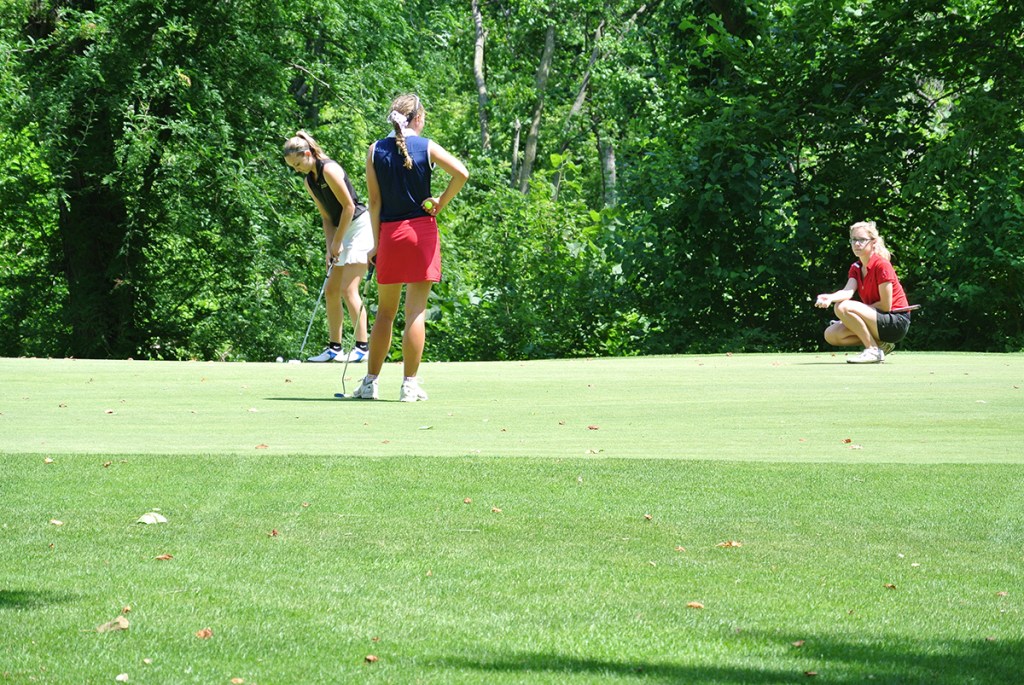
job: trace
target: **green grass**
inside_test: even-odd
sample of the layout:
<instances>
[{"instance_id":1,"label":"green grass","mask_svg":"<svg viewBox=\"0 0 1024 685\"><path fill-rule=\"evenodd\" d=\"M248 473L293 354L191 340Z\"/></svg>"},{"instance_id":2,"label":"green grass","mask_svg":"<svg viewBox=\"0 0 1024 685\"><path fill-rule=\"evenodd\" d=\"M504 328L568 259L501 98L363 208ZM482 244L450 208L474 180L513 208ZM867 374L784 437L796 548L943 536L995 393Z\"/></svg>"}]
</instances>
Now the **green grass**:
<instances>
[{"instance_id":1,"label":"green grass","mask_svg":"<svg viewBox=\"0 0 1024 685\"><path fill-rule=\"evenodd\" d=\"M334 401L342 366L0 360L0 627L0 682L94 683L127 673L131 683L341 683L1019 683L1024 672L1024 356L899 353L883 366L851 367L839 355L751 355L479 364L432 364L422 370L430 403ZM127 607L129 630L99 634L94 630ZM397 399L399 369L388 366L381 391ZM153 509L167 515L168 524L143 526L135 519ZM349 391L363 368L351 365Z\"/></svg>"}]
</instances>

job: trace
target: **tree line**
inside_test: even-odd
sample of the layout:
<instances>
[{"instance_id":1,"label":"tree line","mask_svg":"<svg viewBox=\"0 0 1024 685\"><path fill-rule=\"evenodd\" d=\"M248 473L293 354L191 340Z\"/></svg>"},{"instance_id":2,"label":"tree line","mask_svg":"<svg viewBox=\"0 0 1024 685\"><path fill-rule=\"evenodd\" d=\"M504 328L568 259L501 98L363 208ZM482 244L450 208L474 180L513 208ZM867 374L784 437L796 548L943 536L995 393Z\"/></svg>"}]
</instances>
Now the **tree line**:
<instances>
[{"instance_id":1,"label":"tree line","mask_svg":"<svg viewBox=\"0 0 1024 685\"><path fill-rule=\"evenodd\" d=\"M387 105L400 92L418 92L427 107L427 134L468 163L471 181L441 219L444 279L431 298L428 351L433 359L480 360L733 351L819 350L828 315L812 308L813 295L840 286L852 258L846 239L850 222L876 219L911 300L923 304L906 344L909 349L1024 350L1024 5L986 0L600 0L475 0L342 3L332 0L7 0L0 16L0 355L176 359L266 360L296 352L324 275L319 220L297 177L280 160L281 143L298 129L309 130L361 190L366 147L387 132Z\"/></svg>"}]
</instances>

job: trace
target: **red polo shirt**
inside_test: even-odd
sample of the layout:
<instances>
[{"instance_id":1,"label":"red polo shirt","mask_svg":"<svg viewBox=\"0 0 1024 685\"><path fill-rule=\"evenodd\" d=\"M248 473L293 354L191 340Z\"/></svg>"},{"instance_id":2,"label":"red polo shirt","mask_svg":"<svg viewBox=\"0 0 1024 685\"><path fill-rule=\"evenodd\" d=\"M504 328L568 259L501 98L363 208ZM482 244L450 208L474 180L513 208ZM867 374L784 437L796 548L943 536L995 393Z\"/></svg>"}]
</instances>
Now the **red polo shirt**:
<instances>
[{"instance_id":1,"label":"red polo shirt","mask_svg":"<svg viewBox=\"0 0 1024 685\"><path fill-rule=\"evenodd\" d=\"M857 281L859 299L865 304L872 305L880 301L879 284L885 282L892 283L892 308L904 307L910 305L903 289L890 262L877 254L872 254L867 267L867 274L862 273L862 263L858 260L851 265L848 275Z\"/></svg>"}]
</instances>

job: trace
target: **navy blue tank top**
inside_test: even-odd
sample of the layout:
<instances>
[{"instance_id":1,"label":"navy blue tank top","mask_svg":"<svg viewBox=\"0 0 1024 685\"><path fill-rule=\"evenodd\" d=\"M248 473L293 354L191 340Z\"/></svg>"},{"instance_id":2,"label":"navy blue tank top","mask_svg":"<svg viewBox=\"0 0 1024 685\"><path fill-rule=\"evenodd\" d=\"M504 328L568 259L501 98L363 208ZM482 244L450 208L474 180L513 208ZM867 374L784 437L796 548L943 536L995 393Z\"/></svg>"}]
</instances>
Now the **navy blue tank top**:
<instances>
[{"instance_id":1,"label":"navy blue tank top","mask_svg":"<svg viewBox=\"0 0 1024 685\"><path fill-rule=\"evenodd\" d=\"M413 166L410 170L404 167L405 158L398 146L396 138L390 137L377 141L374 149L373 164L381 194L382 206L380 220L384 222L398 221L430 215L422 209L422 202L431 196L431 166L429 160L429 139L421 136L407 136L405 140L408 151L413 161Z\"/></svg>"},{"instance_id":2,"label":"navy blue tank top","mask_svg":"<svg viewBox=\"0 0 1024 685\"><path fill-rule=\"evenodd\" d=\"M328 213L335 226L339 223L343 209L339 200L337 199L324 176L323 169L326 164L335 162L329 159L316 159L316 175L312 171L306 176L307 185ZM359 199L346 173L342 170L343 177L347 189L355 205L355 209L352 220L354 220L366 211L366 207Z\"/></svg>"}]
</instances>

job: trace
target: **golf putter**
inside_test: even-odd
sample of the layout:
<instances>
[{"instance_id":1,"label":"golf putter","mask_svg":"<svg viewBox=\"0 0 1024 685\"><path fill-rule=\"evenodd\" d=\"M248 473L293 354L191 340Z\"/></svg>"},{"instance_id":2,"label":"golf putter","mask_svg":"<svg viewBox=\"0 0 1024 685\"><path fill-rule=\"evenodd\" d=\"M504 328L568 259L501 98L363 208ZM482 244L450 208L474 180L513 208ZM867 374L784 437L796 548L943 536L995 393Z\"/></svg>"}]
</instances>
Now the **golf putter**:
<instances>
[{"instance_id":1,"label":"golf putter","mask_svg":"<svg viewBox=\"0 0 1024 685\"><path fill-rule=\"evenodd\" d=\"M319 303L324 293L328 281L335 264L334 264L333 260L328 268L327 274L320 289L310 320L301 345L298 357L301 359L308 339L309 334L319 307Z\"/></svg>"}]
</instances>

